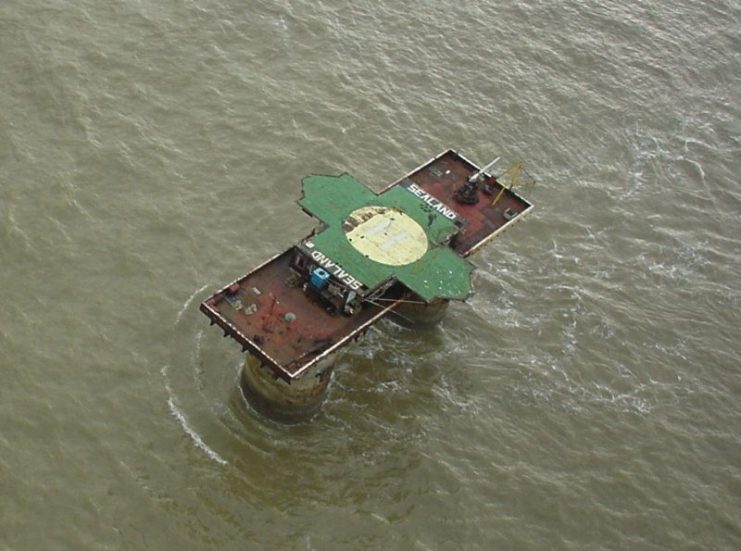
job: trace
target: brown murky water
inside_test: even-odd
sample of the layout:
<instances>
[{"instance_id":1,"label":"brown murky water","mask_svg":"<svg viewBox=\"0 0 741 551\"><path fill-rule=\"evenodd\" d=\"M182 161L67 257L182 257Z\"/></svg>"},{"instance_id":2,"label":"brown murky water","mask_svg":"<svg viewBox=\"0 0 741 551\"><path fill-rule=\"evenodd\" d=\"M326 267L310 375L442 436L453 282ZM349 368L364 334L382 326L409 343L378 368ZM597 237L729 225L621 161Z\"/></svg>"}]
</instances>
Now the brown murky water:
<instances>
[{"instance_id":1,"label":"brown murky water","mask_svg":"<svg viewBox=\"0 0 741 551\"><path fill-rule=\"evenodd\" d=\"M0 364L0 549L741 549L741 371L738 358L741 321L741 108L741 8L734 2L478 2L312 2L7 0L0 5ZM377 190L448 146L483 164L497 155L524 160L540 182L528 196L538 205L534 214L476 257L475 298L452 307L440 328L421 334L383 322L343 356L326 405L313 422L287 427L264 420L246 407L235 387L241 353L197 312L198 300L303 236L312 224L295 203L304 174L349 172Z\"/></svg>"}]
</instances>

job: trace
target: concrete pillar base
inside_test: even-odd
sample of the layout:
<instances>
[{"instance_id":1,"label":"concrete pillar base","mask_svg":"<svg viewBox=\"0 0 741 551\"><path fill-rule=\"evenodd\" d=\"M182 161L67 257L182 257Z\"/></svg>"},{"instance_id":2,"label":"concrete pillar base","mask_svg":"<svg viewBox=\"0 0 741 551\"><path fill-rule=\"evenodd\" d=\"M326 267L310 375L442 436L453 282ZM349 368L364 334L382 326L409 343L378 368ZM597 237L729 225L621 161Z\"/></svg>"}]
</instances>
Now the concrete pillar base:
<instances>
[{"instance_id":1,"label":"concrete pillar base","mask_svg":"<svg viewBox=\"0 0 741 551\"><path fill-rule=\"evenodd\" d=\"M428 327L433 326L440 322L444 317L449 304L449 300L441 299L436 299L429 303L424 303L419 297L414 296L406 298L410 302L403 302L392 311L391 316L394 321L405 327Z\"/></svg>"},{"instance_id":2,"label":"concrete pillar base","mask_svg":"<svg viewBox=\"0 0 741 551\"><path fill-rule=\"evenodd\" d=\"M254 356L247 354L240 378L240 387L245 397L252 407L265 416L284 423L294 423L306 420L318 412L326 397L336 359L334 354L321 362L302 377L289 383L277 377Z\"/></svg>"}]
</instances>

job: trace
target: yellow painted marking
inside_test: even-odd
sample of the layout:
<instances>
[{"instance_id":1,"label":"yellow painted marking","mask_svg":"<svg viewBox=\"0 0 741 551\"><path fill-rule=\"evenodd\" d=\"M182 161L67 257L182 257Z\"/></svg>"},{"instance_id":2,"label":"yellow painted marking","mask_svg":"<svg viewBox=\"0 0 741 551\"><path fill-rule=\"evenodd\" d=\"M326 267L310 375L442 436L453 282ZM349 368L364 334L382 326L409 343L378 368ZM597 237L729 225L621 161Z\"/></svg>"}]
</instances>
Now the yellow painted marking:
<instances>
[{"instance_id":1,"label":"yellow painted marking","mask_svg":"<svg viewBox=\"0 0 741 551\"><path fill-rule=\"evenodd\" d=\"M353 211L348 217L343 225L352 227L346 233L346 237L356 250L371 260L382 264L398 266L409 264L418 260L428 251L428 239L422 227L409 216L397 209L383 206L366 206Z\"/></svg>"}]
</instances>

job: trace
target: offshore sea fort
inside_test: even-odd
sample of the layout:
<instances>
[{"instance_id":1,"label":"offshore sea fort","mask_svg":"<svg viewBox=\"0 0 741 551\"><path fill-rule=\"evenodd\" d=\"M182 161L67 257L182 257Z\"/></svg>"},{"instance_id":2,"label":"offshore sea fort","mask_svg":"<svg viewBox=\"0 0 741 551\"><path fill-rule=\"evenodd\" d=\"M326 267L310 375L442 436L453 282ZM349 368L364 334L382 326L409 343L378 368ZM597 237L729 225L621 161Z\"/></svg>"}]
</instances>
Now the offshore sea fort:
<instances>
[{"instance_id":1,"label":"offshore sea fort","mask_svg":"<svg viewBox=\"0 0 741 551\"><path fill-rule=\"evenodd\" d=\"M0 550L346 550L741 550L741 277L741 70L739 2L559 0L549 2L254 0L2 0L0 18ZM214 292L277 254L301 245L322 222L301 212L302 177L349 173L375 196L425 160L451 146L480 166L501 154L490 176L520 159L539 184L514 191L537 208L470 258L472 296L448 302L443 320L425 331L384 316L337 354L325 401L309 421L287 425L260 414L242 394L245 351L199 310ZM364 275L318 241L312 261L344 286L362 286ZM401 190L449 221L434 191L416 182ZM215 308L241 300L244 315L271 295L242 288ZM338 214L329 220L336 231L354 223ZM340 295L329 306L346 320ZM270 337L287 328L285 316Z\"/></svg>"},{"instance_id":2,"label":"offshore sea fort","mask_svg":"<svg viewBox=\"0 0 741 551\"><path fill-rule=\"evenodd\" d=\"M515 186L534 184L518 163L505 170L499 179L487 173L498 158L481 169L451 149L423 164L377 194L348 174L340 176L310 176L303 180L302 208L321 222L321 226L294 247L278 255L251 272L221 289L201 304L201 311L249 352L241 377L241 389L253 406L275 418L298 421L316 412L327 393L338 350L364 333L384 316L391 314L408 325L429 325L441 321L450 300L465 300L471 293L471 265L463 260L528 213L533 206L514 191Z\"/></svg>"}]
</instances>

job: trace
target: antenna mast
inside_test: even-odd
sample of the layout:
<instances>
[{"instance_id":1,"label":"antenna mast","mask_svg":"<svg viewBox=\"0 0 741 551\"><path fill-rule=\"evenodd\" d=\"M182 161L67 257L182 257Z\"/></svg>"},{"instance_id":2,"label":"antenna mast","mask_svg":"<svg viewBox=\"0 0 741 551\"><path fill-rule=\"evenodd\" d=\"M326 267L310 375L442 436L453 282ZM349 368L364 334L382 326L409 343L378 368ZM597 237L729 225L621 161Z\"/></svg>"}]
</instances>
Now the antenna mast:
<instances>
[{"instance_id":1,"label":"antenna mast","mask_svg":"<svg viewBox=\"0 0 741 551\"><path fill-rule=\"evenodd\" d=\"M468 183L477 183L479 178L483 174L496 164L500 159L502 157L498 157L486 165L477 172L468 178Z\"/></svg>"}]
</instances>

